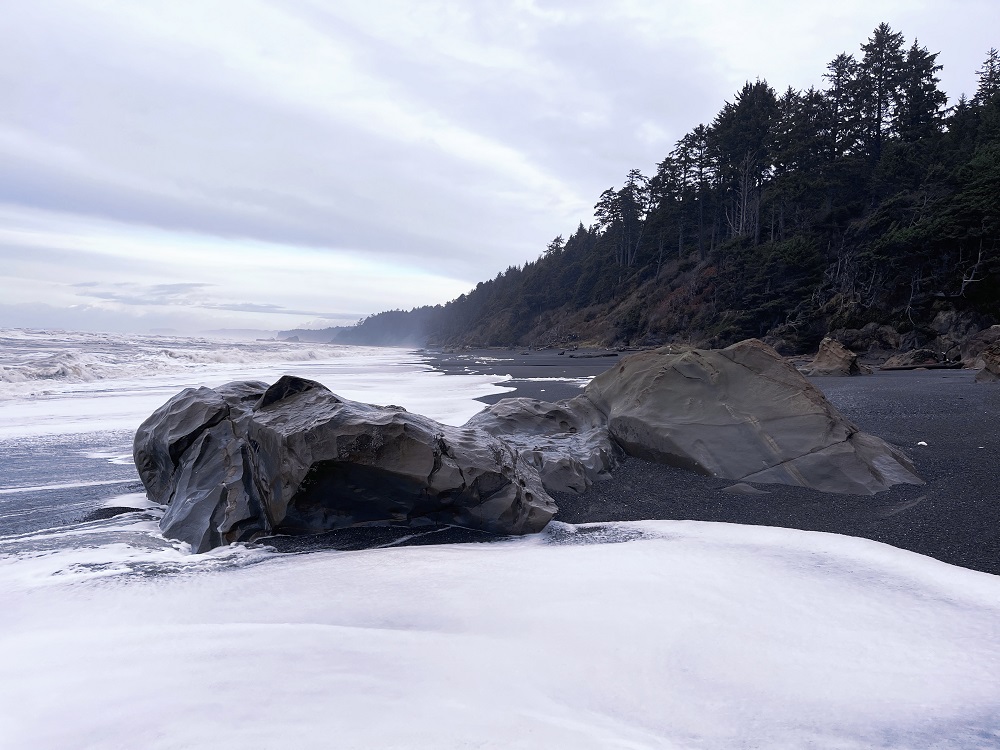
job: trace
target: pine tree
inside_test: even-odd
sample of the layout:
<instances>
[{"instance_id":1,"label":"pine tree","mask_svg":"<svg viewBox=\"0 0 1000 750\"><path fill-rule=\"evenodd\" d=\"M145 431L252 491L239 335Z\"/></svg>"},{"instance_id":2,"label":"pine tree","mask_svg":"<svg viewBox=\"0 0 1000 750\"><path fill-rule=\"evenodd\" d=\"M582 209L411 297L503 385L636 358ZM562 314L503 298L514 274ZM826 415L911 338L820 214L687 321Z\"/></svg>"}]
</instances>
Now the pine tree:
<instances>
[{"instance_id":1,"label":"pine tree","mask_svg":"<svg viewBox=\"0 0 1000 750\"><path fill-rule=\"evenodd\" d=\"M897 105L901 96L902 73L904 65L903 47L904 38L902 33L894 32L888 24L882 23L876 28L866 44L862 45L863 56L859 65L857 81L857 93L861 117L861 133L865 150L871 159L876 162L880 159L884 141L892 126Z\"/></svg>"},{"instance_id":2,"label":"pine tree","mask_svg":"<svg viewBox=\"0 0 1000 750\"><path fill-rule=\"evenodd\" d=\"M926 47L920 47L916 39L908 50L901 75L899 102L895 113L894 130L905 142L914 142L941 131L942 113L947 100L946 94L938 88L939 79L935 74L943 68L936 61L938 53L930 53Z\"/></svg>"},{"instance_id":3,"label":"pine tree","mask_svg":"<svg viewBox=\"0 0 1000 750\"><path fill-rule=\"evenodd\" d=\"M717 116L711 128L711 137L721 176L729 198L726 217L731 237L758 236L760 199L762 184L772 167L771 157L774 145L774 128L779 116L778 102L774 91L764 80L745 84L733 103L727 103Z\"/></svg>"},{"instance_id":4,"label":"pine tree","mask_svg":"<svg viewBox=\"0 0 1000 750\"><path fill-rule=\"evenodd\" d=\"M616 192L613 187L604 191L595 207L594 215L600 229L614 236L615 262L621 266L631 266L635 263L642 240L647 215L651 206L651 193L648 179L637 169L631 169L628 174L624 186Z\"/></svg>"},{"instance_id":5,"label":"pine tree","mask_svg":"<svg viewBox=\"0 0 1000 750\"><path fill-rule=\"evenodd\" d=\"M973 99L973 104L980 106L987 104L1000 92L1000 52L995 48L991 48L982 68L977 71L978 79L978 86L976 94Z\"/></svg>"},{"instance_id":6,"label":"pine tree","mask_svg":"<svg viewBox=\"0 0 1000 750\"><path fill-rule=\"evenodd\" d=\"M857 146L861 124L861 116L856 99L858 91L857 79L858 75L858 64L853 55L841 53L827 65L827 72L823 76L829 85L825 92L829 110L829 138L832 160L854 151Z\"/></svg>"}]
</instances>

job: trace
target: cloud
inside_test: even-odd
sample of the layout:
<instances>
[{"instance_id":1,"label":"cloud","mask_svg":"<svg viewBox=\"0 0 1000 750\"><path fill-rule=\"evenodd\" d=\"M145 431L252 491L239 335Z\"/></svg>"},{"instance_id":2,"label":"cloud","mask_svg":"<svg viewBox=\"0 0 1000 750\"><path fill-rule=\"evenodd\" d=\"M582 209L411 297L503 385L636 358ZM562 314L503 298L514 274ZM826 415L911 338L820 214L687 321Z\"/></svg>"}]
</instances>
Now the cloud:
<instances>
[{"instance_id":1,"label":"cloud","mask_svg":"<svg viewBox=\"0 0 1000 750\"><path fill-rule=\"evenodd\" d=\"M506 267L538 256L551 238L588 222L599 193L635 166L649 173L684 133L711 118L746 79L766 78L774 87L819 85L825 64L842 50L854 51L883 19L941 53L946 91L974 89L974 74L1000 25L1000 6L993 0L958 0L945 6L924 0L849 0L826 6L782 0L653 3L636 0L431 0L418 4L402 0L42 0L10 5L0 28L0 81L6 101L0 116L0 243L8 303L40 300L64 307L91 285L91 302L136 312L185 300L204 312L251 316L334 315L445 301ZM155 291L155 280L190 287Z\"/></svg>"},{"instance_id":2,"label":"cloud","mask_svg":"<svg viewBox=\"0 0 1000 750\"><path fill-rule=\"evenodd\" d=\"M312 248L134 228L128 225L41 212L0 209L0 256L6 260L0 270L0 288L4 289L3 302L12 305L42 302L69 310L64 327L81 326L80 307L113 311L123 318L122 328L130 319L137 330L168 326L189 330L222 327L289 328L319 319L342 323L352 322L381 307L422 305L455 297L469 288L465 281L420 270L403 262L387 264L358 253L323 251ZM0 326L23 325L23 309L0 311Z\"/></svg>"},{"instance_id":3,"label":"cloud","mask_svg":"<svg viewBox=\"0 0 1000 750\"><path fill-rule=\"evenodd\" d=\"M109 301L124 305L141 306L151 306L174 305L209 307L201 302L205 291L214 288L214 284L195 282L164 284L142 284L123 282L106 285L94 281L73 284L72 286L81 290L78 295L83 298ZM276 309L278 306L262 306Z\"/></svg>"}]
</instances>

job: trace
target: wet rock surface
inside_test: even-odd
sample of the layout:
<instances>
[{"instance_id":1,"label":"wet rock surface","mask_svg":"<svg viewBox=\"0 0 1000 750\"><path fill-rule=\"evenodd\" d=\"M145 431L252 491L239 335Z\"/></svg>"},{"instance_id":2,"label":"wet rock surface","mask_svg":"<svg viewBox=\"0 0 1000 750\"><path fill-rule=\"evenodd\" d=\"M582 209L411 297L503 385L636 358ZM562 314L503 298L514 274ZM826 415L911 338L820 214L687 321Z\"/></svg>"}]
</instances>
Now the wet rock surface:
<instances>
[{"instance_id":1,"label":"wet rock surface","mask_svg":"<svg viewBox=\"0 0 1000 750\"><path fill-rule=\"evenodd\" d=\"M468 420L467 426L479 428L504 439L519 449L521 458L537 467L546 490L583 492L595 481L608 477L621 453L608 431L606 416L584 395L555 403L526 398L507 398L494 404Z\"/></svg>"},{"instance_id":2,"label":"wet rock surface","mask_svg":"<svg viewBox=\"0 0 1000 750\"><path fill-rule=\"evenodd\" d=\"M316 535L349 528L394 527L392 534L406 536L406 529L461 527L491 534L523 534L541 530L557 511L549 493L585 493L626 455L687 469L720 479L802 486L827 493L873 494L898 484L921 484L905 454L847 421L808 380L761 341L749 340L721 350L668 347L627 356L593 380L579 396L553 403L529 398L502 399L457 428L390 406L375 406L342 399L317 382L286 376L270 386L256 381L182 391L159 409L137 430L134 459L151 501L169 506L159 525L165 537L186 541L198 552L229 543L286 535ZM351 532L373 540L389 531Z\"/></svg>"},{"instance_id":3,"label":"wet rock surface","mask_svg":"<svg viewBox=\"0 0 1000 750\"><path fill-rule=\"evenodd\" d=\"M198 552L225 544L279 534L312 534L352 526L399 522L414 526L449 524L501 534L523 534L541 530L556 511L533 466L521 461L516 449L481 429L449 427L397 407L372 406L339 398L319 383L287 376L268 388L259 383L235 383L218 389L186 389L160 408L140 427L135 440L135 462L150 499L169 506L160 524L163 535L189 543Z\"/></svg>"}]
</instances>

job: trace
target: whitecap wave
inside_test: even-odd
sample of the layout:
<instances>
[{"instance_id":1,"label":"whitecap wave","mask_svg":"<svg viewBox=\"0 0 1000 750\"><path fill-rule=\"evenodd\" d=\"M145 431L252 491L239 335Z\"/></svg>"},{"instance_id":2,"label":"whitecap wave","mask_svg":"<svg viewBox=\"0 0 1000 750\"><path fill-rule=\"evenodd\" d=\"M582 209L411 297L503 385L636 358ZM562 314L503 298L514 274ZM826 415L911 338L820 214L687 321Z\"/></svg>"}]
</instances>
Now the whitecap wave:
<instances>
[{"instance_id":1,"label":"whitecap wave","mask_svg":"<svg viewBox=\"0 0 1000 750\"><path fill-rule=\"evenodd\" d=\"M72 333L2 329L0 333L0 385L57 385L61 383L87 383L103 380L195 370L202 366L223 365L255 365L274 362L314 362L356 355L358 347L338 345L273 341L224 342L203 338L187 339L137 335ZM23 396L24 389L0 388L0 393L13 391Z\"/></svg>"}]
</instances>

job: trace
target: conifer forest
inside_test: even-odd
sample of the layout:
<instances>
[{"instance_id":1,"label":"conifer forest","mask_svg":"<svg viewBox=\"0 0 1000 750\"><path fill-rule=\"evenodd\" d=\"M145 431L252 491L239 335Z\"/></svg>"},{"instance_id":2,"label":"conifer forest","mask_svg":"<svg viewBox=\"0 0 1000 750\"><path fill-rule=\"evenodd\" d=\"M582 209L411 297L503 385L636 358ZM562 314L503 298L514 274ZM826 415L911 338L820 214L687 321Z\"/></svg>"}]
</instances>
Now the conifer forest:
<instances>
[{"instance_id":1,"label":"conifer forest","mask_svg":"<svg viewBox=\"0 0 1000 750\"><path fill-rule=\"evenodd\" d=\"M939 87L937 53L881 23L855 54L837 54L808 90L778 89L766 80L748 81L712 119L685 134L649 175L632 168L618 187L609 187L596 199L592 226L580 225L553 239L535 261L511 267L447 304L373 315L337 336L341 342L488 346L655 345L679 341L719 347L747 337L763 337L786 353L808 351L828 332L877 325L918 340L933 337L932 324L943 317L977 329L1000 322L1000 53L994 48L985 54L975 91L952 102Z\"/></svg>"}]
</instances>

